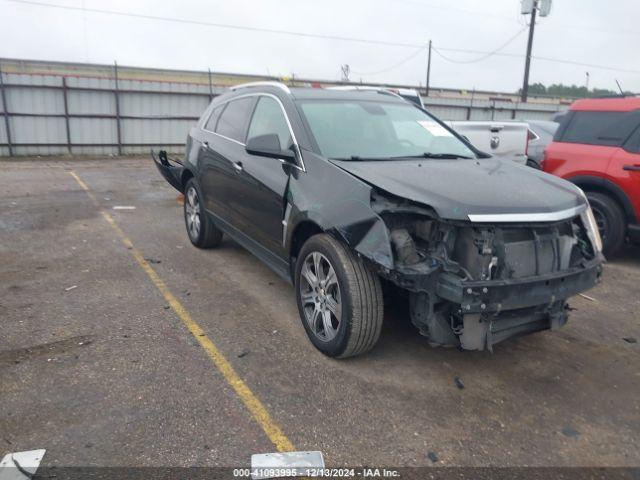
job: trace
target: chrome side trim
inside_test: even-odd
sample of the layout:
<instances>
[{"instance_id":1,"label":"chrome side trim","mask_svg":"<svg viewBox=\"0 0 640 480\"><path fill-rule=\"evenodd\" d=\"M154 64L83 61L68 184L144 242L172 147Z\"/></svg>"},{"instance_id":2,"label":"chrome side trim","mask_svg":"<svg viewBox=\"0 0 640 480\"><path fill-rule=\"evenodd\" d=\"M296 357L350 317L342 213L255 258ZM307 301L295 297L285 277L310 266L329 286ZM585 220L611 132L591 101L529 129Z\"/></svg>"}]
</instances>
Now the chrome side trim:
<instances>
[{"instance_id":1,"label":"chrome side trim","mask_svg":"<svg viewBox=\"0 0 640 480\"><path fill-rule=\"evenodd\" d=\"M269 97L277 101L283 114L289 130L301 165L294 164L293 166L301 171L306 172L306 168L302 156L302 152L298 143L290 121L282 102L278 97L272 94L263 92L256 92L239 95L219 104L218 106L222 106L231 101L246 97L261 96ZM246 144L231 138L209 130L202 127L202 131L213 134L246 147ZM280 159L284 164L284 160Z\"/></svg>"},{"instance_id":2,"label":"chrome side trim","mask_svg":"<svg viewBox=\"0 0 640 480\"><path fill-rule=\"evenodd\" d=\"M471 222L480 223L507 223L530 222L553 222L568 219L576 216L586 210L587 206L583 204L581 206L555 212L543 213L529 213L507 214L469 214L468 217Z\"/></svg>"},{"instance_id":3,"label":"chrome side trim","mask_svg":"<svg viewBox=\"0 0 640 480\"><path fill-rule=\"evenodd\" d=\"M292 93L291 92L287 85L283 83L275 81L258 81L254 82L250 82L242 84L232 86L229 90L236 90L242 88L256 87L265 86L270 86L274 87L279 88L288 94Z\"/></svg>"},{"instance_id":4,"label":"chrome side trim","mask_svg":"<svg viewBox=\"0 0 640 480\"><path fill-rule=\"evenodd\" d=\"M238 141L234 139L218 133L216 132L210 131L203 128L203 131L210 133L227 140L235 143L242 146L246 146L246 144L242 142Z\"/></svg>"},{"instance_id":5,"label":"chrome side trim","mask_svg":"<svg viewBox=\"0 0 640 480\"><path fill-rule=\"evenodd\" d=\"M282 236L282 246L285 247L286 245L286 241L288 226L289 219L291 212L292 208L291 204L287 202L283 221L282 222L283 227Z\"/></svg>"}]
</instances>

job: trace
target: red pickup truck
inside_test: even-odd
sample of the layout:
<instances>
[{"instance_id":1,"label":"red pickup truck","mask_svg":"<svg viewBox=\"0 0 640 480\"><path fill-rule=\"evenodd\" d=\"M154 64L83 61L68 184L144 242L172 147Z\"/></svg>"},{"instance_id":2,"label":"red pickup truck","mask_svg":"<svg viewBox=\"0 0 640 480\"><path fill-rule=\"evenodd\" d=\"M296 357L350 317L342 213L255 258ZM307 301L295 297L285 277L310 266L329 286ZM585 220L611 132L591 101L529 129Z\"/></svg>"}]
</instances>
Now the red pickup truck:
<instances>
[{"instance_id":1,"label":"red pickup truck","mask_svg":"<svg viewBox=\"0 0 640 480\"><path fill-rule=\"evenodd\" d=\"M640 97L617 97L615 98L585 99L574 102L557 131L551 144L546 148L543 164L544 171L561 177L574 183L584 191L592 207L603 241L605 254L614 254L628 238L634 241L640 241Z\"/></svg>"}]
</instances>

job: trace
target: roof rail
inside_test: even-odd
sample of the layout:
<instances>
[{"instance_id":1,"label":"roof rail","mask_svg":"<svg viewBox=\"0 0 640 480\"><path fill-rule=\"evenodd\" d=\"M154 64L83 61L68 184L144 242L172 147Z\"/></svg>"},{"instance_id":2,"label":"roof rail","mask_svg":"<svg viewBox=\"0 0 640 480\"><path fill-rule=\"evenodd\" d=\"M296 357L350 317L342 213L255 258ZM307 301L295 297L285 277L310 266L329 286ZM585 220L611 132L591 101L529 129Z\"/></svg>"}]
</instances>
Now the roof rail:
<instances>
[{"instance_id":1,"label":"roof rail","mask_svg":"<svg viewBox=\"0 0 640 480\"><path fill-rule=\"evenodd\" d=\"M326 87L327 90L335 90L348 91L352 90L363 91L374 91L378 93L397 97L404 100L404 98L398 93L387 87L362 86L358 85L350 85L348 86L336 86Z\"/></svg>"},{"instance_id":2,"label":"roof rail","mask_svg":"<svg viewBox=\"0 0 640 480\"><path fill-rule=\"evenodd\" d=\"M279 88L285 92L289 94L291 93L287 85L283 83L275 81L255 81L257 82L252 82L235 85L230 88L232 90L236 90L241 88L254 87L265 86L269 86Z\"/></svg>"}]
</instances>

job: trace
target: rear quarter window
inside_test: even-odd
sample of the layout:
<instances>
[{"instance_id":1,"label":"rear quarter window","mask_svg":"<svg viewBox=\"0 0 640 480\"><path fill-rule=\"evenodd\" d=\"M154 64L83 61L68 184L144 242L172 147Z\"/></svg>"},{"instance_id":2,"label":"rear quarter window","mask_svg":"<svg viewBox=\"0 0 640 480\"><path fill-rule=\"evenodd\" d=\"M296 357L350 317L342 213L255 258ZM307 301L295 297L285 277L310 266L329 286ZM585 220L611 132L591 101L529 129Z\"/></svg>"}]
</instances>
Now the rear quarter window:
<instances>
[{"instance_id":1,"label":"rear quarter window","mask_svg":"<svg viewBox=\"0 0 640 480\"><path fill-rule=\"evenodd\" d=\"M607 146L622 146L640 123L640 111L622 112L596 111L575 111L570 113L570 117L566 119L566 123L558 131L554 140L563 142Z\"/></svg>"}]
</instances>

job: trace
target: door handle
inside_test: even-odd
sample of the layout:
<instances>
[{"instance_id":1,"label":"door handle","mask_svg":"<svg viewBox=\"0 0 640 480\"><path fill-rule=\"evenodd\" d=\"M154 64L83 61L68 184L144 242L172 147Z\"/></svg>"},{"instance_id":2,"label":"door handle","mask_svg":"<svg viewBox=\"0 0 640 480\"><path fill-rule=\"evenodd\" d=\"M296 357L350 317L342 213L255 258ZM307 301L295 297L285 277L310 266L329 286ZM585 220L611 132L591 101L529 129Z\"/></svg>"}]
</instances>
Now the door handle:
<instances>
[{"instance_id":1,"label":"door handle","mask_svg":"<svg viewBox=\"0 0 640 480\"><path fill-rule=\"evenodd\" d=\"M623 170L628 171L635 171L640 172L640 165L625 165L624 167L623 165Z\"/></svg>"},{"instance_id":2,"label":"door handle","mask_svg":"<svg viewBox=\"0 0 640 480\"><path fill-rule=\"evenodd\" d=\"M240 172L243 170L242 162L233 162L234 169L239 173Z\"/></svg>"}]
</instances>

